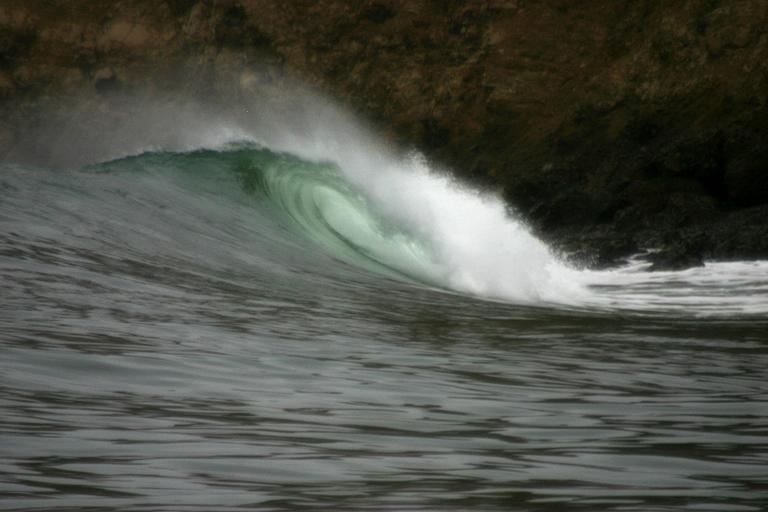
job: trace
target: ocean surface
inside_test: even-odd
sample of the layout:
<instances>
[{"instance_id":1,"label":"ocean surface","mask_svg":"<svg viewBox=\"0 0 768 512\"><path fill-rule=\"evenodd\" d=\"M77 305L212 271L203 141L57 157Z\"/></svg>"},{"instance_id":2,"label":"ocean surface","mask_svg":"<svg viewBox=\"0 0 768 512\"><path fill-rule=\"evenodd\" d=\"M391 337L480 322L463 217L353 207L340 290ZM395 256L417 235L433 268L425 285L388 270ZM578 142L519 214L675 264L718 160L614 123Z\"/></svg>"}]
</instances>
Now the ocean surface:
<instances>
[{"instance_id":1,"label":"ocean surface","mask_svg":"<svg viewBox=\"0 0 768 512\"><path fill-rule=\"evenodd\" d=\"M107 510L140 511L278 510L753 511L768 510L768 262L713 263L689 271L649 273L640 259L610 272L571 268L532 234L497 198L468 189L432 169L419 156L397 159L366 150L305 151L232 136L228 141L182 148L147 148L62 168L7 163L0 165L0 510Z\"/></svg>"}]
</instances>

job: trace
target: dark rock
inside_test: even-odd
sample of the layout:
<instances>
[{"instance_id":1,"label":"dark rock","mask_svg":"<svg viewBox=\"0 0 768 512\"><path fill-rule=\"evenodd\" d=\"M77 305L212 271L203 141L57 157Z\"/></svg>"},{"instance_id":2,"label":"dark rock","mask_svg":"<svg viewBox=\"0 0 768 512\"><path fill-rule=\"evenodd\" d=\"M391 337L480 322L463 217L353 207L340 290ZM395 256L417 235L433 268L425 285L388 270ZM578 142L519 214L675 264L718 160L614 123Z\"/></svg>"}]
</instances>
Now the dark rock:
<instances>
[{"instance_id":1,"label":"dark rock","mask_svg":"<svg viewBox=\"0 0 768 512\"><path fill-rule=\"evenodd\" d=\"M700 234L690 234L687 236L679 236L669 240L656 250L649 253L645 258L652 263L649 269L656 271L662 270L666 271L673 270L678 270L703 265L703 247L707 241L706 237Z\"/></svg>"},{"instance_id":2,"label":"dark rock","mask_svg":"<svg viewBox=\"0 0 768 512\"><path fill-rule=\"evenodd\" d=\"M111 94L119 91L121 87L121 83L117 76L113 73L101 77L97 77L94 83L94 86L97 92L103 95Z\"/></svg>"},{"instance_id":3,"label":"dark rock","mask_svg":"<svg viewBox=\"0 0 768 512\"><path fill-rule=\"evenodd\" d=\"M724 177L725 187L729 200L734 204L742 206L750 206L764 202L768 194L768 146L751 149L740 154L728 164Z\"/></svg>"},{"instance_id":4,"label":"dark rock","mask_svg":"<svg viewBox=\"0 0 768 512\"><path fill-rule=\"evenodd\" d=\"M720 260L731 260L743 258L752 259L768 259L768 234L765 229L768 224L768 204L755 207L737 210L727 215L712 225L706 227L711 242L706 246L705 254L709 258Z\"/></svg>"},{"instance_id":5,"label":"dark rock","mask_svg":"<svg viewBox=\"0 0 768 512\"><path fill-rule=\"evenodd\" d=\"M606 226L596 226L585 232L573 231L557 235L553 243L566 257L566 259L577 266L602 268L619 266L625 264L629 258L639 253L640 249L636 242L630 236L617 232Z\"/></svg>"},{"instance_id":6,"label":"dark rock","mask_svg":"<svg viewBox=\"0 0 768 512\"><path fill-rule=\"evenodd\" d=\"M37 34L31 30L25 29L15 32L0 31L0 70L15 68L19 63L23 61L30 52L36 43L38 38Z\"/></svg>"},{"instance_id":7,"label":"dark rock","mask_svg":"<svg viewBox=\"0 0 768 512\"><path fill-rule=\"evenodd\" d=\"M179 17L186 16L192 9L197 2L197 0L165 0L174 16Z\"/></svg>"},{"instance_id":8,"label":"dark rock","mask_svg":"<svg viewBox=\"0 0 768 512\"><path fill-rule=\"evenodd\" d=\"M395 17L395 12L392 8L385 4L376 2L366 8L363 12L363 18L364 18L375 23L382 23Z\"/></svg>"}]
</instances>

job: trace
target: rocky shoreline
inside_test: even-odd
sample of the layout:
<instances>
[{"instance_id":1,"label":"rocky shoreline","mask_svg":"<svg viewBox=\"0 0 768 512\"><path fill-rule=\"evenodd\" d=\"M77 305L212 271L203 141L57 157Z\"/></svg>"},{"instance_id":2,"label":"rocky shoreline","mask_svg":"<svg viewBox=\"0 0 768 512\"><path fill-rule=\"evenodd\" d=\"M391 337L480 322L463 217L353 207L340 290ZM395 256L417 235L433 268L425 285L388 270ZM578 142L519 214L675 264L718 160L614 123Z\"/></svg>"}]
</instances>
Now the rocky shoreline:
<instances>
[{"instance_id":1,"label":"rocky shoreline","mask_svg":"<svg viewBox=\"0 0 768 512\"><path fill-rule=\"evenodd\" d=\"M581 264L604 267L645 249L659 249L649 256L655 269L686 268L707 260L768 258L768 5L762 0L692 0L669 2L480 0L468 2L342 1L293 0L279 4L258 0L126 0L99 4L87 1L8 0L0 5L0 156L11 159L28 141L28 134L66 109L70 97L79 97L80 108L115 111L116 121L122 114L109 98L115 93L142 89L232 100L243 94L279 94L283 80L296 78L340 99L401 147L417 146L436 162L477 184L500 192L540 235Z\"/></svg>"}]
</instances>

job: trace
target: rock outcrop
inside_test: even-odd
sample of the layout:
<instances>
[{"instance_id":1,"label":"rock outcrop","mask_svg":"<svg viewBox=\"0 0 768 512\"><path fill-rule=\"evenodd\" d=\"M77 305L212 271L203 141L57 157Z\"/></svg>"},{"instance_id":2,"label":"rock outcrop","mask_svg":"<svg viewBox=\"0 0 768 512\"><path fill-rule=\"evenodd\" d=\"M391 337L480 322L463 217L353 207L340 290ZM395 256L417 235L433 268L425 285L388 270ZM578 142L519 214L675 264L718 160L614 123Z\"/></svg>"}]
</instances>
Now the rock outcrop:
<instances>
[{"instance_id":1,"label":"rock outcrop","mask_svg":"<svg viewBox=\"0 0 768 512\"><path fill-rule=\"evenodd\" d=\"M8 152L24 138L25 130L52 114L72 91L92 93L93 108L105 108L98 98L120 90L142 87L158 90L185 90L208 95L233 95L242 84L278 89L281 77L291 73L343 100L404 146L412 144L471 181L501 191L539 233L582 261L604 266L642 248L661 248L653 257L657 268L688 266L707 258L768 257L768 2L761 0L682 0L678 2L603 0L356 1L170 0L163 1L8 0L0 4L0 151ZM217 79L232 70L256 66L234 83Z\"/></svg>"}]
</instances>

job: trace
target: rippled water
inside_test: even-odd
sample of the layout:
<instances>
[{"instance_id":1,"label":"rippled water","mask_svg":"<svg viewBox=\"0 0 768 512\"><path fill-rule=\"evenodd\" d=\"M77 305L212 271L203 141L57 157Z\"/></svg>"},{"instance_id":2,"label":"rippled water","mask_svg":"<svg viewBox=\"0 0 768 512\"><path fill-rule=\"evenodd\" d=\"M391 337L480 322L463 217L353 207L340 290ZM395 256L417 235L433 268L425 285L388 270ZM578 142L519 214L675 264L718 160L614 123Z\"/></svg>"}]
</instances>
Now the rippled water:
<instances>
[{"instance_id":1,"label":"rippled water","mask_svg":"<svg viewBox=\"0 0 768 512\"><path fill-rule=\"evenodd\" d=\"M768 281L765 263L738 263L673 274L645 274L635 269L606 273L577 272L558 264L538 242L521 233L522 259L494 260L467 270L465 258L445 258L447 246L462 252L462 239L439 245L418 225L399 225L328 164L307 162L252 146L219 152L153 153L70 172L5 165L0 180L0 508L18 510L303 510L606 510L637 511L686 510L761 511L768 507L768 324L764 311ZM493 285L493 276L506 283L519 279L517 288ZM461 203L479 215L487 210Z\"/></svg>"}]
</instances>

